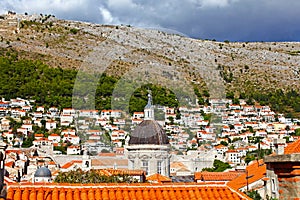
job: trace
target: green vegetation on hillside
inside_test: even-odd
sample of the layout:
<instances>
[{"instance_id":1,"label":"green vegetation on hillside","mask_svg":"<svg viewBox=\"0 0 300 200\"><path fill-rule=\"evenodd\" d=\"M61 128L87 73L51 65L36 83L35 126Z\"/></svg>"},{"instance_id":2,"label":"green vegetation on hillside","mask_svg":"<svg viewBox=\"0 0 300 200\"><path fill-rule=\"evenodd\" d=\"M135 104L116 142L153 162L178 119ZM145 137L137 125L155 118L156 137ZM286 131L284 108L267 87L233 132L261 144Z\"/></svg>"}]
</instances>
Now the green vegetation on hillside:
<instances>
[{"instance_id":1,"label":"green vegetation on hillside","mask_svg":"<svg viewBox=\"0 0 300 200\"><path fill-rule=\"evenodd\" d=\"M7 52L5 56L0 56L0 69L2 73L0 75L0 96L9 99L19 97L29 99L34 99L38 105L55 106L63 108L64 107L72 107L72 103L73 89L77 74L77 70L57 68L51 68L39 61L36 61L19 59L17 53ZM154 104L176 107L178 104L173 93L169 90L162 87L148 84L137 89L131 97L129 105L129 110L131 113L135 111L142 111L147 102L147 90L150 89L152 91ZM98 81L95 97L95 103L96 109L111 109L111 97L115 86L118 81L117 78L102 74ZM88 94L92 87L90 89L87 84L83 84L82 90L87 91L86 94ZM89 78L88 73L85 78ZM123 91L127 91L125 87Z\"/></svg>"},{"instance_id":2,"label":"green vegetation on hillside","mask_svg":"<svg viewBox=\"0 0 300 200\"><path fill-rule=\"evenodd\" d=\"M19 97L23 98L36 100L37 104L50 106L65 107L72 107L72 98L74 85L77 74L77 71L72 69L51 68L39 61L19 59L17 52L6 51L5 55L0 56L0 69L2 73L0 75L0 96L4 97L7 99ZM226 96L233 99L235 103L239 103L237 98L246 99L248 104L254 104L257 102L262 105L270 105L273 111L285 113L287 117L299 117L300 109L300 96L298 92L292 89L285 91L279 89L275 91L261 91L259 89L244 93L240 93L238 98L234 92L229 91ZM147 102L147 97L148 89L152 91L154 104L173 107L178 107L178 102L174 93L163 87L150 84L142 86L134 91L130 98L129 107L129 112L142 111ZM115 87L119 79L114 77L103 74L98 81L95 97L95 103L96 109L111 109L111 98ZM209 93L205 90L201 93L195 86L194 91L198 98L198 103L202 105L208 104ZM130 86L123 85L123 94L130 90ZM81 90L89 91L85 84Z\"/></svg>"},{"instance_id":3,"label":"green vegetation on hillside","mask_svg":"<svg viewBox=\"0 0 300 200\"><path fill-rule=\"evenodd\" d=\"M51 106L71 107L73 85L76 75L76 71L72 70L68 70L59 68L51 68L38 61L22 60L18 60L17 54L8 52L6 56L0 57L0 68L1 72L0 77L0 96L4 97L7 99L19 97L29 99L35 99L39 104L43 104Z\"/></svg>"},{"instance_id":4,"label":"green vegetation on hillside","mask_svg":"<svg viewBox=\"0 0 300 200\"><path fill-rule=\"evenodd\" d=\"M257 90L254 90L247 93L240 93L239 97L238 98L247 100L247 104L252 105L256 103L254 102L257 102L261 105L269 105L273 111L281 113L285 113L286 117L292 118L299 117L300 115L300 94L295 90L291 88L290 90L284 91L282 89L278 89L275 91L261 91L261 88L257 88ZM236 103L237 99L232 91L228 92L227 91L226 97L232 99Z\"/></svg>"}]
</instances>

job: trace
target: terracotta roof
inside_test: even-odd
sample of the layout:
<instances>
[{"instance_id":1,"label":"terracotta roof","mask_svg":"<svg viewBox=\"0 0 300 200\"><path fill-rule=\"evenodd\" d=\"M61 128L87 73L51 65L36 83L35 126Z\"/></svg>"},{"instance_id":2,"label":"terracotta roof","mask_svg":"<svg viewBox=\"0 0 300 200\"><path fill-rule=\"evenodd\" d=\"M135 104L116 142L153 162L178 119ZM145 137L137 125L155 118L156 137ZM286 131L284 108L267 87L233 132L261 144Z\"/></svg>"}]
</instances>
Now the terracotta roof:
<instances>
[{"instance_id":1,"label":"terracotta roof","mask_svg":"<svg viewBox=\"0 0 300 200\"><path fill-rule=\"evenodd\" d=\"M77 163L81 164L83 162L80 160L73 160L71 161L66 163L60 168L67 169L73 165L73 164Z\"/></svg>"},{"instance_id":2,"label":"terracotta roof","mask_svg":"<svg viewBox=\"0 0 300 200\"><path fill-rule=\"evenodd\" d=\"M195 180L210 181L230 181L236 178L243 173L239 172L195 172Z\"/></svg>"},{"instance_id":3,"label":"terracotta roof","mask_svg":"<svg viewBox=\"0 0 300 200\"><path fill-rule=\"evenodd\" d=\"M141 170L137 170L121 169L101 169L97 170L97 174L98 173L108 176L117 175L126 175L137 176L141 176L145 175L145 171Z\"/></svg>"},{"instance_id":4,"label":"terracotta roof","mask_svg":"<svg viewBox=\"0 0 300 200\"><path fill-rule=\"evenodd\" d=\"M300 139L299 139L295 141L291 143L290 143L285 147L284 154L287 154L300 153Z\"/></svg>"},{"instance_id":5,"label":"terracotta roof","mask_svg":"<svg viewBox=\"0 0 300 200\"><path fill-rule=\"evenodd\" d=\"M114 157L117 155L114 153L108 152L110 153L100 153L97 155L102 156Z\"/></svg>"},{"instance_id":6,"label":"terracotta roof","mask_svg":"<svg viewBox=\"0 0 300 200\"><path fill-rule=\"evenodd\" d=\"M266 165L263 161L262 159L260 160L256 160L251 162L251 164L246 167L246 172L245 172L239 176L228 183L229 186L237 190L246 186L247 186L247 178L248 180L248 184L258 181L262 179L266 176Z\"/></svg>"},{"instance_id":7,"label":"terracotta roof","mask_svg":"<svg viewBox=\"0 0 300 200\"><path fill-rule=\"evenodd\" d=\"M14 165L14 161L11 161L4 164L6 165L4 166L12 168Z\"/></svg>"},{"instance_id":8,"label":"terracotta roof","mask_svg":"<svg viewBox=\"0 0 300 200\"><path fill-rule=\"evenodd\" d=\"M93 167L98 166L106 166L104 167L111 166L115 166L113 165L122 166L128 166L128 160L126 159L117 158L107 157L108 158L103 157L100 159L92 159L92 163L91 164Z\"/></svg>"},{"instance_id":9,"label":"terracotta roof","mask_svg":"<svg viewBox=\"0 0 300 200\"><path fill-rule=\"evenodd\" d=\"M153 183L161 183L172 182L172 180L168 177L164 176L160 174L156 174L158 173L151 175L146 177L146 180Z\"/></svg>"},{"instance_id":10,"label":"terracotta roof","mask_svg":"<svg viewBox=\"0 0 300 200\"><path fill-rule=\"evenodd\" d=\"M98 184L82 185L60 184L44 184L40 185L31 183L23 185L17 184L12 184L8 185L7 199L37 200L48 199L58 200L59 199L66 199L70 200L75 199L101 199L105 200L128 199L155 199L159 200L168 199L189 199L193 200L200 199L220 199L224 200L245 199L251 199L240 192L236 191L225 185L210 185L188 184L150 184L146 183L142 184Z\"/></svg>"}]
</instances>

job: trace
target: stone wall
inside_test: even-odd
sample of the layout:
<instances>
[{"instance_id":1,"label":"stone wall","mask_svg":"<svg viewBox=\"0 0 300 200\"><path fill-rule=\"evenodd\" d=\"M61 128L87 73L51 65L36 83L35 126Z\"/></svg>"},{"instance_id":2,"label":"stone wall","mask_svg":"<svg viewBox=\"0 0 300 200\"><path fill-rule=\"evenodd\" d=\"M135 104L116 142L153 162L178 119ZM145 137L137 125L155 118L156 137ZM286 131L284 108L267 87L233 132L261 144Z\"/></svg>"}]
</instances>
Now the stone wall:
<instances>
[{"instance_id":1,"label":"stone wall","mask_svg":"<svg viewBox=\"0 0 300 200\"><path fill-rule=\"evenodd\" d=\"M285 155L269 156L265 158L265 162L268 170L267 175L269 176L271 183L270 193L276 198L279 194L279 199L283 199L292 200L300 199L300 154L289 154ZM278 195L275 194L278 192Z\"/></svg>"}]
</instances>

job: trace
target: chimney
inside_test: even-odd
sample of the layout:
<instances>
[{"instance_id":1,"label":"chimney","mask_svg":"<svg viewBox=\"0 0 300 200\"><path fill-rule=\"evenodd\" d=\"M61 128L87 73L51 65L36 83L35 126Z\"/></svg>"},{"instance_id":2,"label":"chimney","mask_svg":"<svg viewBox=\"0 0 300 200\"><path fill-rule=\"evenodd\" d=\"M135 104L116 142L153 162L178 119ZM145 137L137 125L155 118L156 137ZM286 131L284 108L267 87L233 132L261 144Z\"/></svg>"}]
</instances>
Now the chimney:
<instances>
[{"instance_id":1,"label":"chimney","mask_svg":"<svg viewBox=\"0 0 300 200\"><path fill-rule=\"evenodd\" d=\"M282 155L284 154L284 150L286 142L286 140L284 139L274 139L274 144L277 156L278 155Z\"/></svg>"}]
</instances>

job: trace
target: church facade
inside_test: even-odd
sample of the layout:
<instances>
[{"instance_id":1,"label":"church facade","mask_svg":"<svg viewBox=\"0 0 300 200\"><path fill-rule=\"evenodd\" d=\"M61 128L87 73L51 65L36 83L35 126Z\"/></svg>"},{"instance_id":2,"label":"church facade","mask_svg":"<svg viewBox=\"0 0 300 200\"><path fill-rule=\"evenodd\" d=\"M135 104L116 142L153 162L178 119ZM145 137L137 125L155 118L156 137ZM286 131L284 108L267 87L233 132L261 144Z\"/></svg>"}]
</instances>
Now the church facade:
<instances>
[{"instance_id":1,"label":"church facade","mask_svg":"<svg viewBox=\"0 0 300 200\"><path fill-rule=\"evenodd\" d=\"M155 121L154 116L154 108L152 104L152 97L150 93L148 96L148 102L144 110L144 119L134 130L131 134L128 144L125 148L126 148L126 153L128 160L128 169L141 169L145 171L147 175L158 174L170 177L170 153L169 155L170 147L169 142L166 134L162 127Z\"/></svg>"}]
</instances>

